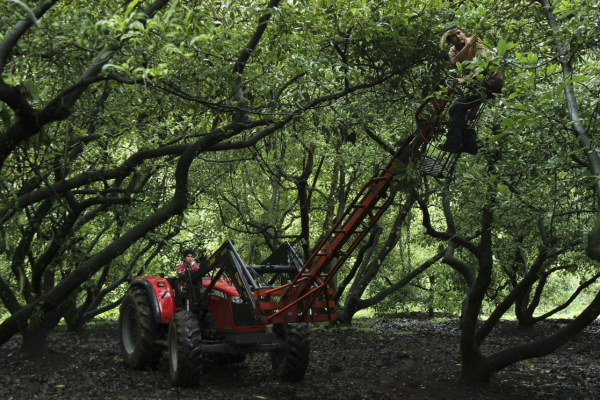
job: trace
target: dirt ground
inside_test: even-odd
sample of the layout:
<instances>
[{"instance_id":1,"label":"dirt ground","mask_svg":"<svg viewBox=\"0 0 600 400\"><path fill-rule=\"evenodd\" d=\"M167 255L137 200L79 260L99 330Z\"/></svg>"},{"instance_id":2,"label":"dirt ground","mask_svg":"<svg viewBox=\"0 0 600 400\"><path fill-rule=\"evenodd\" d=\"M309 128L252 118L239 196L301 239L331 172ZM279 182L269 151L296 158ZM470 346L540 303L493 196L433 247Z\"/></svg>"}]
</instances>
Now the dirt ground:
<instances>
[{"instance_id":1,"label":"dirt ground","mask_svg":"<svg viewBox=\"0 0 600 400\"><path fill-rule=\"evenodd\" d=\"M335 400L418 399L600 399L600 324L595 323L553 355L517 364L497 374L488 385L466 386L456 382L460 366L458 347L458 325L455 318L430 318L418 314L358 319L352 328L331 328L328 324L313 325L311 332L311 363L304 381L297 383L282 383L272 377L269 357L265 354L250 355L243 364L219 366L207 364L203 369L200 387L177 389L170 386L168 366L164 357L156 370L136 371L124 367L119 354L117 322L109 321L76 334L59 329L49 338L50 346L61 353L37 363L23 360L17 352L21 341L16 337L2 347L0 353L0 399L161 399L270 400L331 399ZM499 328L486 342L485 352L494 352L507 346L547 334L559 328L565 321L542 323L531 330L519 330L514 322L502 322Z\"/></svg>"}]
</instances>

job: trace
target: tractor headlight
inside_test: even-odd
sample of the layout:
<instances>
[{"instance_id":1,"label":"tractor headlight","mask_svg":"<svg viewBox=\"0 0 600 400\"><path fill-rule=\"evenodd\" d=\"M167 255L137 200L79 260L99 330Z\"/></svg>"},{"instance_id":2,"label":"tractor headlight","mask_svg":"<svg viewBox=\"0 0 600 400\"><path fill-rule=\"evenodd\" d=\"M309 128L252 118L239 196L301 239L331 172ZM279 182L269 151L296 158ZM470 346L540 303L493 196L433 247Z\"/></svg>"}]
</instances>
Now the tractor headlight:
<instances>
[{"instance_id":1,"label":"tractor headlight","mask_svg":"<svg viewBox=\"0 0 600 400\"><path fill-rule=\"evenodd\" d=\"M242 304L243 302L242 298L238 296L230 296L231 302L237 304Z\"/></svg>"}]
</instances>

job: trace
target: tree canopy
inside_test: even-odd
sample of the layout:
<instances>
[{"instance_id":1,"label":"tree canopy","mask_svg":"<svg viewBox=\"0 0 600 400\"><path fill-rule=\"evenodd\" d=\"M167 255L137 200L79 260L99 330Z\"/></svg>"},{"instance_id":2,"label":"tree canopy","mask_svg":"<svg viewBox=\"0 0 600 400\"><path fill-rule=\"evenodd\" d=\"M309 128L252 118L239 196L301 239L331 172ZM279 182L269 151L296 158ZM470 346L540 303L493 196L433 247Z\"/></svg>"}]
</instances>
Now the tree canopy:
<instances>
[{"instance_id":1,"label":"tree canopy","mask_svg":"<svg viewBox=\"0 0 600 400\"><path fill-rule=\"evenodd\" d=\"M446 50L437 47L444 28L455 23L484 40L507 77L503 94L488 104L477 129L483 150L476 156L462 156L454 176L446 181L420 175L409 166L392 191L393 205L338 275L339 320L348 324L359 310L371 307L383 312L399 308L440 309L461 314L462 378L485 381L491 373L519 360L547 355L600 315L596 282L600 272L600 162L598 158L598 5L592 1L484 1L476 2L328 0L212 1L143 0L115 1L5 0L0 11L0 118L0 302L0 345L19 332L31 353L44 353L46 335L64 318L73 330L95 316L117 307L129 280L137 274L172 274L184 248L208 254L227 239L234 239L247 262L259 262L284 241L290 241L304 257L341 214L363 183L387 162L399 144L415 130L414 111L450 71ZM484 357L481 352L486 337L499 319L513 314L526 327L576 304L579 315L557 335Z\"/></svg>"}]
</instances>

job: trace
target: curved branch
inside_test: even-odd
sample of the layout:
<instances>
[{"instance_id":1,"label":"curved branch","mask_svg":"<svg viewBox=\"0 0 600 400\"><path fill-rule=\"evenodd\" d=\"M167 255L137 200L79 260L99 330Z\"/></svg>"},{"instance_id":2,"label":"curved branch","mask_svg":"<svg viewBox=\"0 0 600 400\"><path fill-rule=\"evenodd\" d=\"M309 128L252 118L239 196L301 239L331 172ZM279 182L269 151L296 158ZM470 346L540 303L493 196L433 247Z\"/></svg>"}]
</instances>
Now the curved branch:
<instances>
[{"instance_id":1,"label":"curved branch","mask_svg":"<svg viewBox=\"0 0 600 400\"><path fill-rule=\"evenodd\" d=\"M377 134L365 124L364 129L367 134L371 139L392 156L394 155L396 151L390 146L377 136Z\"/></svg>"},{"instance_id":2,"label":"curved branch","mask_svg":"<svg viewBox=\"0 0 600 400\"><path fill-rule=\"evenodd\" d=\"M534 322L538 322L544 320L553 315L565 309L578 297L580 293L600 278L600 272L579 286L577 289L570 297L566 302L559 306L544 314L534 318Z\"/></svg>"},{"instance_id":3,"label":"curved branch","mask_svg":"<svg viewBox=\"0 0 600 400\"><path fill-rule=\"evenodd\" d=\"M136 167L146 160L171 155L178 155L182 154L188 149L190 145L177 145L157 149L140 151L134 154L130 157L120 166L111 170L86 172L79 175L74 178L57 182L47 187L41 188L27 194L18 197L15 206L20 209L48 198L93 182L119 178L125 176L133 171ZM0 209L0 220L10 211L10 208Z\"/></svg>"},{"instance_id":4,"label":"curved branch","mask_svg":"<svg viewBox=\"0 0 600 400\"><path fill-rule=\"evenodd\" d=\"M550 354L563 345L571 338L582 330L595 320L600 313L600 292L582 313L577 317L553 334L542 339L512 347L485 358L481 366L481 368L491 372L497 372L519 361L546 356Z\"/></svg>"},{"instance_id":5,"label":"curved branch","mask_svg":"<svg viewBox=\"0 0 600 400\"><path fill-rule=\"evenodd\" d=\"M388 296L405 286L415 278L432 266L437 262L442 259L447 249L443 249L427 260L400 280L374 296L368 299L360 299L357 304L359 309L363 309L374 305L385 299Z\"/></svg>"},{"instance_id":6,"label":"curved branch","mask_svg":"<svg viewBox=\"0 0 600 400\"><path fill-rule=\"evenodd\" d=\"M4 37L0 43L0 75L1 75L7 62L8 58L20 39L26 34L29 29L34 23L30 18L23 17ZM33 10L33 13L38 20L52 7L59 1L57 0L48 0L40 2L41 4Z\"/></svg>"},{"instance_id":7,"label":"curved branch","mask_svg":"<svg viewBox=\"0 0 600 400\"><path fill-rule=\"evenodd\" d=\"M188 202L188 178L190 166L198 154L217 143L239 134L243 129L243 125L232 123L223 128L211 132L189 146L179 159L175 173L175 193L171 200L164 206L132 227L100 251L91 256L56 285L33 302L29 303L0 324L0 345L4 344L15 334L27 326L27 321L36 310L45 313L53 311L76 289L109 262L124 253L129 247L154 229L166 222L174 216L183 213Z\"/></svg>"},{"instance_id":8,"label":"curved branch","mask_svg":"<svg viewBox=\"0 0 600 400\"><path fill-rule=\"evenodd\" d=\"M113 309L117 307L121 304L122 300L122 298L119 299L111 303L100 308L97 308L92 310L85 313L84 312L83 319L85 320L89 320L93 318L98 315L102 314Z\"/></svg>"},{"instance_id":9,"label":"curved branch","mask_svg":"<svg viewBox=\"0 0 600 400\"><path fill-rule=\"evenodd\" d=\"M121 43L116 41L105 46L97 55L77 82L66 95L57 97L40 111L35 111L28 103L25 111L19 111L21 114L19 119L10 129L0 134L0 168L2 168L6 159L20 143L38 134L44 125L51 122L63 120L69 117L72 108L89 86L88 80L92 79L100 74L103 68L120 48ZM170 0L156 0L149 7L145 9L140 21L144 22L167 4ZM48 0L41 4L49 7L53 5L56 0ZM0 95L3 88L4 82L0 82ZM15 38L13 46L17 43L20 36ZM20 23L27 23L22 20Z\"/></svg>"},{"instance_id":10,"label":"curved branch","mask_svg":"<svg viewBox=\"0 0 600 400\"><path fill-rule=\"evenodd\" d=\"M469 238L460 236L452 233L446 232L442 232L435 230L431 224L431 220L427 204L419 197L421 196L416 195L416 199L422 212L423 217L422 224L425 228L426 234L435 238L441 239L445 241L453 241L459 245L464 247L474 254L478 253L477 246L473 244Z\"/></svg>"},{"instance_id":11,"label":"curved branch","mask_svg":"<svg viewBox=\"0 0 600 400\"><path fill-rule=\"evenodd\" d=\"M246 46L240 53L235 63L233 71L234 74L242 74L246 64L252 53L256 48L266 29L267 24L275 10L278 7L280 0L271 0L267 6L267 10L260 18L256 29L248 44Z\"/></svg>"},{"instance_id":12,"label":"curved branch","mask_svg":"<svg viewBox=\"0 0 600 400\"><path fill-rule=\"evenodd\" d=\"M519 283L494 310L476 333L475 340L477 344L481 344L501 318L512 305L518 296L525 292L527 289L531 287L538 277L538 273L548 258L548 249L542 247L538 250L538 254L531 268Z\"/></svg>"}]
</instances>

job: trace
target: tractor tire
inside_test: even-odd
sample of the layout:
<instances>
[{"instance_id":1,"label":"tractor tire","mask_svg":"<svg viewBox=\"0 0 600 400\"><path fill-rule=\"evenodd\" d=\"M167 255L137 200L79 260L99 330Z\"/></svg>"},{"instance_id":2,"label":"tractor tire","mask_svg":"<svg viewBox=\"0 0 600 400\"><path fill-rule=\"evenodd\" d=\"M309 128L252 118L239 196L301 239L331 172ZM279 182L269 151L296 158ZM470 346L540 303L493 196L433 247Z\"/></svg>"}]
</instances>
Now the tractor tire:
<instances>
[{"instance_id":1,"label":"tractor tire","mask_svg":"<svg viewBox=\"0 0 600 400\"><path fill-rule=\"evenodd\" d=\"M287 346L282 350L271 353L272 368L275 376L280 379L287 382L296 382L303 379L309 365L310 345L308 337L309 333L308 325L304 323L294 323L292 324L282 324L274 325L273 331L279 339L283 339Z\"/></svg>"},{"instance_id":2,"label":"tractor tire","mask_svg":"<svg viewBox=\"0 0 600 400\"><path fill-rule=\"evenodd\" d=\"M141 369L147 367L155 367L160 360L162 347L156 342L164 331L164 327L155 321L150 305L150 300L146 291L143 287L137 286L131 286L123 297L119 318L119 342L122 356L125 364L134 369Z\"/></svg>"},{"instance_id":3,"label":"tractor tire","mask_svg":"<svg viewBox=\"0 0 600 400\"><path fill-rule=\"evenodd\" d=\"M195 314L184 310L174 315L169 325L168 340L168 355L170 376L172 385L181 387L186 386L195 386L199 384L202 365L201 335L199 322Z\"/></svg>"}]
</instances>

